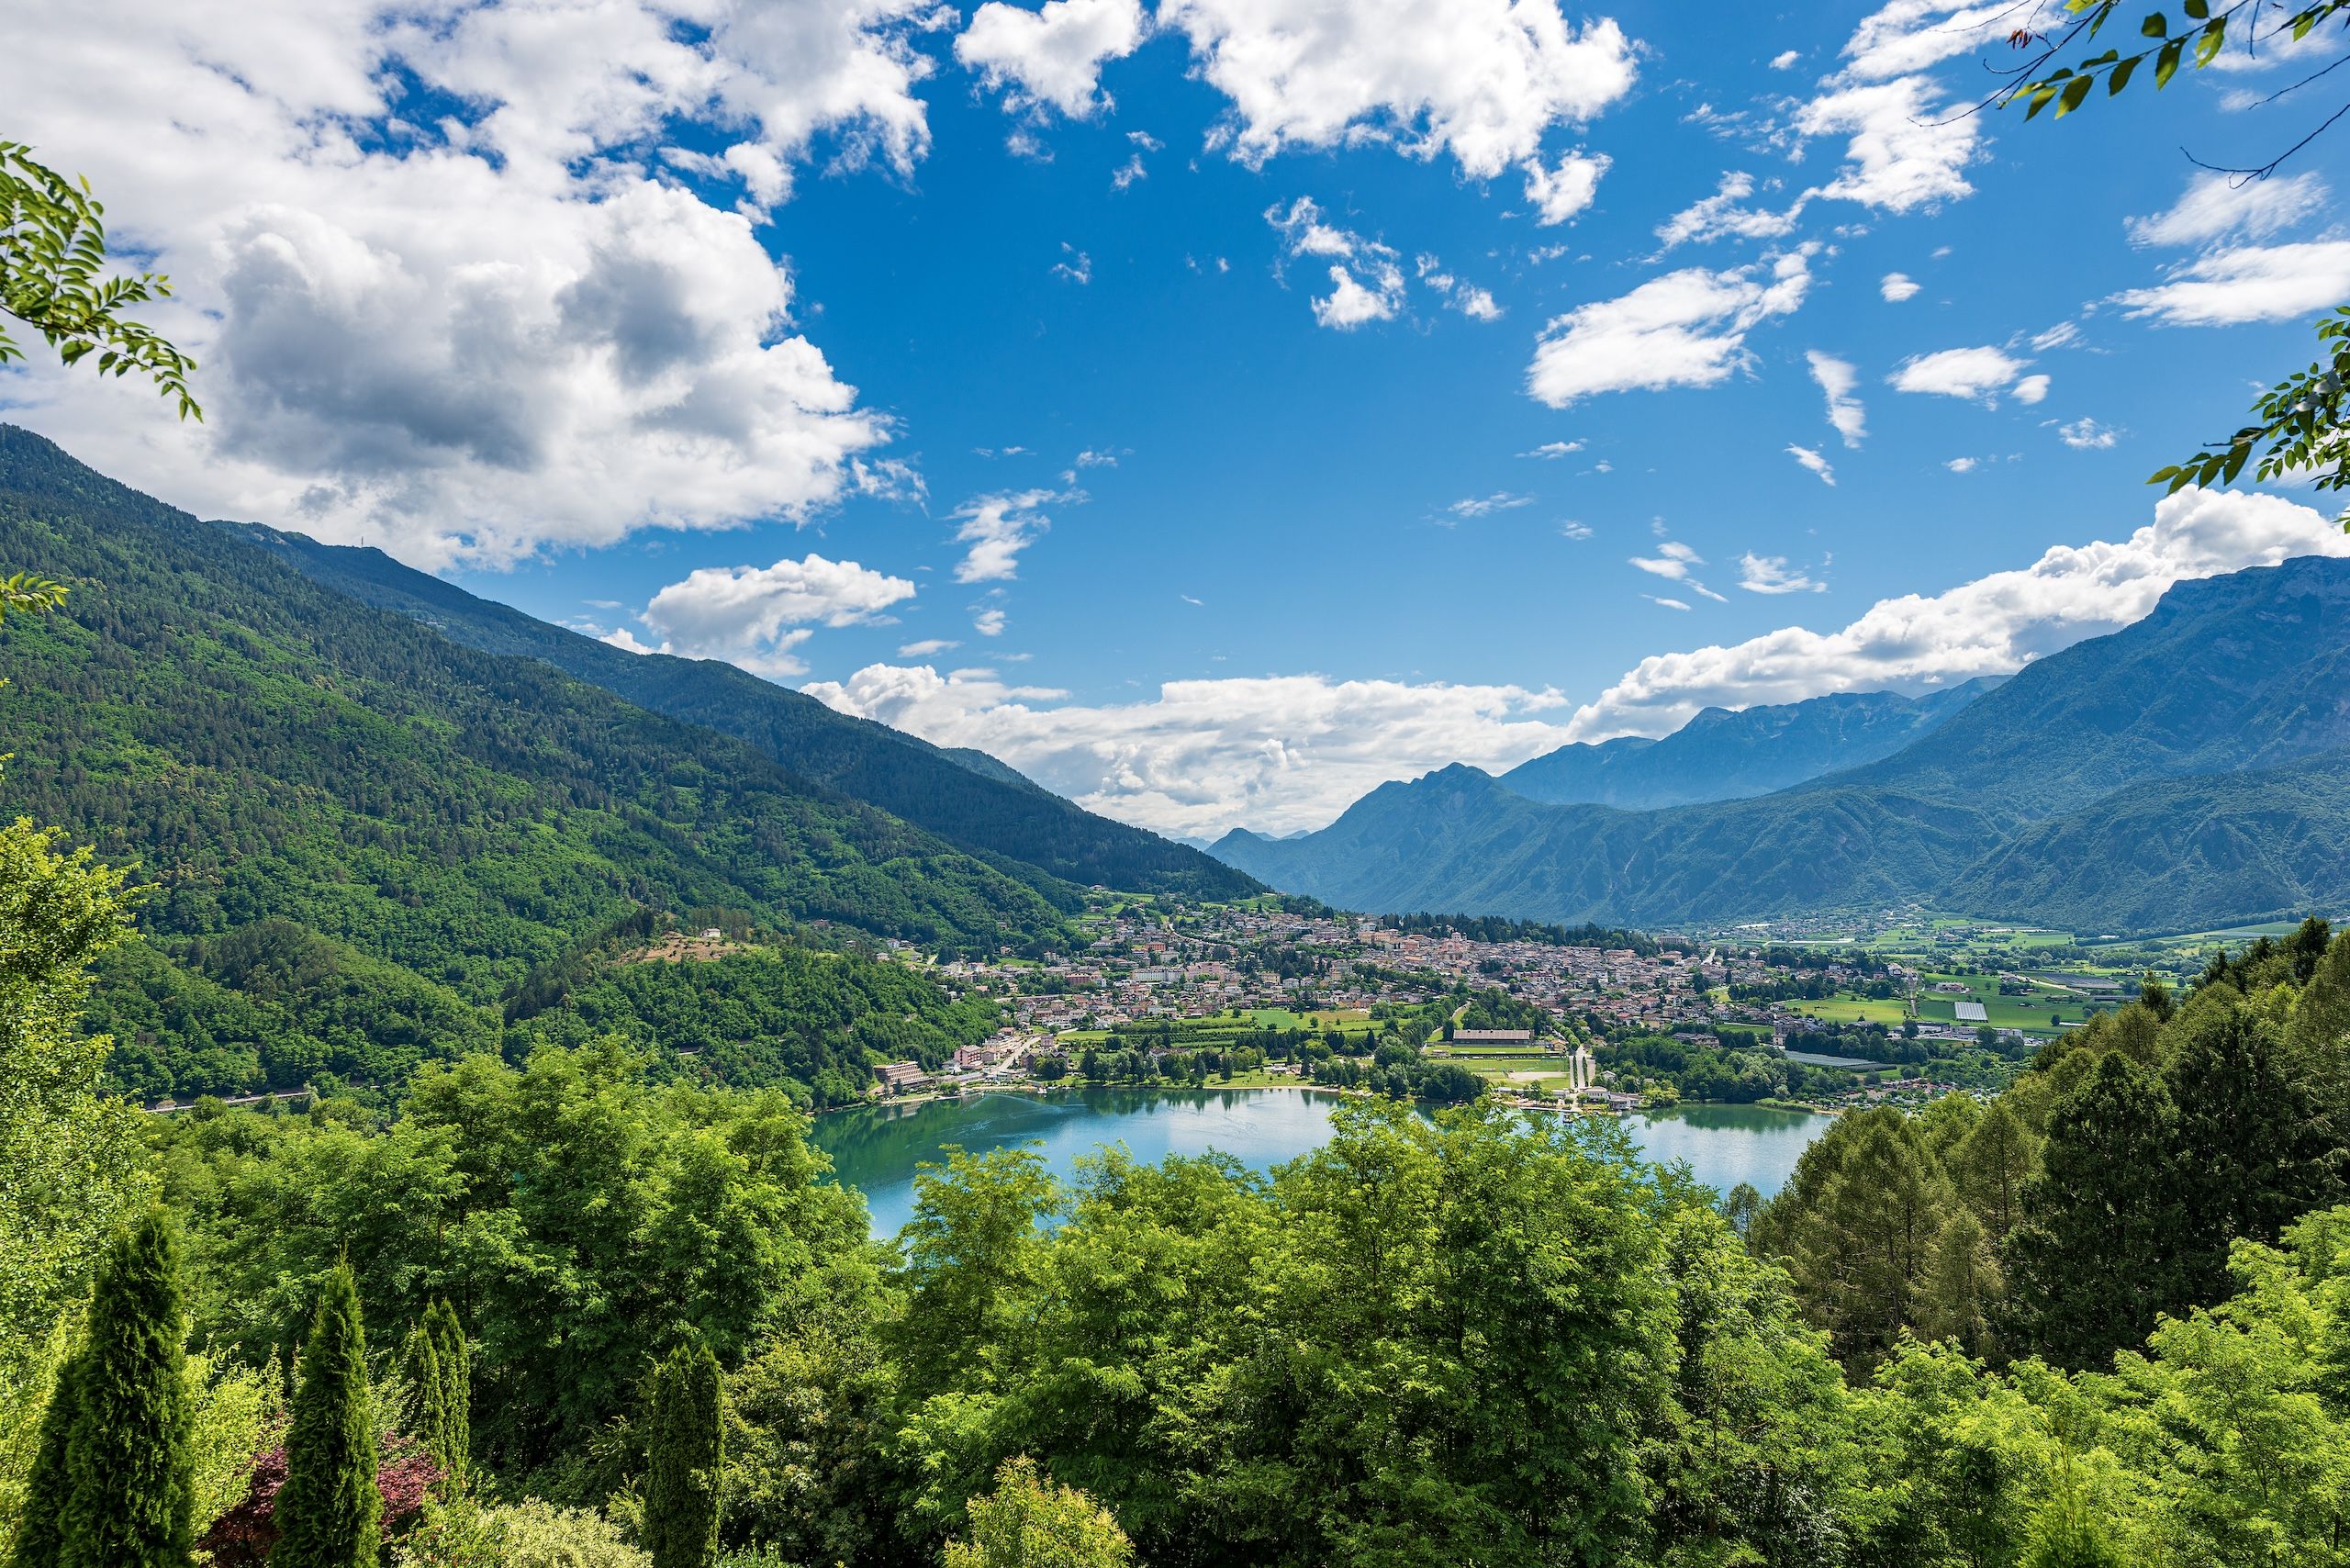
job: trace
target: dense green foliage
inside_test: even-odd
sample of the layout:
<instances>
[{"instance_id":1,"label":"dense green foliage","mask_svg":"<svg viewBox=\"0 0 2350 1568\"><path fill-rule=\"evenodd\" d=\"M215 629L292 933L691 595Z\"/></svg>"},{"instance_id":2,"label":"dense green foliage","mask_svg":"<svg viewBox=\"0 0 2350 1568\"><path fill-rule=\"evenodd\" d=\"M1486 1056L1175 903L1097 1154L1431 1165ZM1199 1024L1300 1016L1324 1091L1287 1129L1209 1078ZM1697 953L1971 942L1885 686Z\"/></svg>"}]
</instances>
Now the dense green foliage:
<instances>
[{"instance_id":1,"label":"dense green foliage","mask_svg":"<svg viewBox=\"0 0 2350 1568\"><path fill-rule=\"evenodd\" d=\"M2331 683L2350 630L2350 563L2315 556L2175 586L2141 622L2040 659L1889 757L1771 795L1648 812L1534 802L1476 769L1457 767L1371 791L1323 831L1281 841L1238 833L1217 845L1219 855L1274 885L1363 910L1469 908L1534 920L1670 924L1914 902L2100 931L2196 929L2350 902L2350 819L2341 783L2350 714L2306 695Z\"/></svg>"},{"instance_id":2,"label":"dense green foliage","mask_svg":"<svg viewBox=\"0 0 2350 1568\"><path fill-rule=\"evenodd\" d=\"M88 1311L86 1337L71 1379L62 1381L54 1398L73 1410L67 1464L72 1483L62 1529L61 1568L189 1568L194 1537L193 1415L185 1368L185 1304L174 1226L166 1214L151 1209L132 1220L113 1238Z\"/></svg>"},{"instance_id":3,"label":"dense green foliage","mask_svg":"<svg viewBox=\"0 0 2350 1568\"><path fill-rule=\"evenodd\" d=\"M280 1535L269 1559L275 1568L372 1568L377 1554L383 1499L378 1488L375 1437L360 1305L352 1271L340 1264L325 1276L310 1331L302 1343L285 1444L285 1477L275 1497L275 1521Z\"/></svg>"},{"instance_id":4,"label":"dense green foliage","mask_svg":"<svg viewBox=\"0 0 2350 1568\"><path fill-rule=\"evenodd\" d=\"M718 1547L724 1428L723 1394L719 1366L707 1346L678 1346L655 1371L647 1427L647 1459L642 1533L654 1568L710 1568Z\"/></svg>"},{"instance_id":5,"label":"dense green foliage","mask_svg":"<svg viewBox=\"0 0 2350 1568\"><path fill-rule=\"evenodd\" d=\"M1008 1462L997 1473L995 1490L987 1496L971 1500L969 1539L949 1541L945 1553L945 1568L1125 1568L1135 1560L1131 1543L1108 1512L1078 1489L1052 1484L1037 1473L1034 1462L1023 1456Z\"/></svg>"},{"instance_id":6,"label":"dense green foliage","mask_svg":"<svg viewBox=\"0 0 2350 1568\"><path fill-rule=\"evenodd\" d=\"M527 973L632 908L733 907L777 928L820 918L966 952L1035 946L1058 934L1068 889L1035 871L989 865L880 812L799 779L741 742L645 712L532 659L487 655L319 587L262 550L90 474L34 436L0 429L0 554L38 560L75 588L65 612L7 624L14 690L0 718L17 754L9 787L25 807L89 840L152 889L145 921L163 957L192 978L158 979L151 963L130 963L116 1017L141 1040L125 1066L141 1090L283 1085L322 1054L366 1078L466 1046L456 1007L491 1008ZM270 919L288 924L249 949L214 944ZM259 1018L220 997L257 971Z\"/></svg>"},{"instance_id":7,"label":"dense green foliage","mask_svg":"<svg viewBox=\"0 0 2350 1568\"><path fill-rule=\"evenodd\" d=\"M254 527L246 534L319 582L355 599L420 619L457 641L489 652L539 658L646 710L744 740L797 775L865 801L974 854L1017 861L1072 883L1209 899L1239 898L1259 890L1248 879L1201 852L1085 811L981 754L949 751L879 724L838 713L813 699L720 662L633 654L475 597L371 550L324 545L302 536Z\"/></svg>"}]
</instances>

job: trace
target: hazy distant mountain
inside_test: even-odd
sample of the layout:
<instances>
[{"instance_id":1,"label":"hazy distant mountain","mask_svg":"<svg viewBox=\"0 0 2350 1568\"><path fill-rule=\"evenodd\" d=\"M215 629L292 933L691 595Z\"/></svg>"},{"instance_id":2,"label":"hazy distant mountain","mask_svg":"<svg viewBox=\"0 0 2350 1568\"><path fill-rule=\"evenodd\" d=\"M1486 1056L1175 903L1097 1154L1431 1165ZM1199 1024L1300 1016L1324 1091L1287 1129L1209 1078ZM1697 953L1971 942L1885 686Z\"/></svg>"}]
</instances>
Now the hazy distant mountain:
<instances>
[{"instance_id":1,"label":"hazy distant mountain","mask_svg":"<svg viewBox=\"0 0 2350 1568\"><path fill-rule=\"evenodd\" d=\"M1891 755L1928 733L1999 682L1986 677L1913 698L1889 691L1832 694L1788 704L1758 706L1737 711L1708 707L1674 734L1659 740L1633 737L1563 746L1501 775L1509 790L1530 800L1555 804L1593 803L1647 809L1762 795Z\"/></svg>"},{"instance_id":2,"label":"hazy distant mountain","mask_svg":"<svg viewBox=\"0 0 2350 1568\"><path fill-rule=\"evenodd\" d=\"M1320 833L1281 841L1238 832L1219 842L1216 854L1271 885L1352 908L1467 911L1569 922L1590 919L1656 925L1912 900L1988 914L2114 929L2180 929L2288 908L2350 904L2350 792L2337 754L2350 743L2350 562L2314 557L2176 586L2143 622L2039 660L1889 756L1765 796L1647 811L1535 801L1478 770L1458 767L1374 790Z\"/></svg>"},{"instance_id":3,"label":"hazy distant mountain","mask_svg":"<svg viewBox=\"0 0 2350 1568\"><path fill-rule=\"evenodd\" d=\"M943 748L873 722L842 714L812 698L755 677L724 662L631 653L477 597L372 550L338 546L255 525L225 525L328 588L425 622L456 642L489 652L535 657L646 709L744 740L792 772L880 807L969 851L1007 857L1074 883L1210 897L1237 897L1259 890L1228 866L1195 849L1083 810L981 751Z\"/></svg>"}]
</instances>

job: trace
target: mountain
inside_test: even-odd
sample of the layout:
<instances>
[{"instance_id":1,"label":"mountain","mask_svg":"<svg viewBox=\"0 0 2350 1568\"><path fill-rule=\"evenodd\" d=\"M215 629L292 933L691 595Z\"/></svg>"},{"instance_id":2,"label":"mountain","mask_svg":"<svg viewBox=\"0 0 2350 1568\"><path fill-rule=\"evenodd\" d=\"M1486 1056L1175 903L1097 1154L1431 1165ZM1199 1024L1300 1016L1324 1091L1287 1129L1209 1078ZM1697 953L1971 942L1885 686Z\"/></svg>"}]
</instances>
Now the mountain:
<instances>
[{"instance_id":1,"label":"mountain","mask_svg":"<svg viewBox=\"0 0 2350 1568\"><path fill-rule=\"evenodd\" d=\"M131 1081L150 1091L296 1082L318 1069L368 1077L501 1037L501 1004L527 977L613 923L651 909L700 923L820 931L817 922L975 953L1064 942L1078 890L1028 865L968 853L940 836L790 771L744 741L637 707L535 658L486 652L321 586L271 552L98 476L39 437L0 425L0 559L68 584L62 612L10 618L0 631L0 738L8 808L62 829L150 889L140 920L153 947L114 963L95 1010L118 1020Z\"/></svg>"},{"instance_id":2,"label":"mountain","mask_svg":"<svg viewBox=\"0 0 2350 1568\"><path fill-rule=\"evenodd\" d=\"M1263 889L1205 853L1085 811L980 751L940 747L876 722L839 713L816 700L720 662L631 653L475 596L371 549L333 546L257 525L225 525L316 581L366 603L410 616L459 643L488 652L539 659L645 709L744 740L798 775L871 803L975 854L1018 861L1071 883L1211 898L1240 898Z\"/></svg>"},{"instance_id":3,"label":"mountain","mask_svg":"<svg viewBox=\"0 0 2350 1568\"><path fill-rule=\"evenodd\" d=\"M1891 691L1833 694L1788 704L1757 706L1736 711L1707 707L1676 733L1661 739L1623 737L1603 743L1570 745L1525 763L1500 777L1508 789L1529 800L1553 804L1595 803L1645 810L1762 795L1891 755L1930 732L1999 682L1979 678L1913 698Z\"/></svg>"},{"instance_id":4,"label":"mountain","mask_svg":"<svg viewBox=\"0 0 2350 1568\"><path fill-rule=\"evenodd\" d=\"M2191 929L2283 910L2350 905L2350 858L2344 852L2340 754L2350 746L2350 561L2313 557L2175 586L2145 620L2051 655L1970 701L1893 755L1764 796L1646 811L1534 801L1478 770L1458 767L1372 791L1323 831L1285 841L1238 832L1217 843L1218 856L1279 888L1348 907L1397 911L1460 910L1567 923L1593 920L1657 926L1914 902L2002 918L2045 920L2100 930Z\"/></svg>"}]
</instances>

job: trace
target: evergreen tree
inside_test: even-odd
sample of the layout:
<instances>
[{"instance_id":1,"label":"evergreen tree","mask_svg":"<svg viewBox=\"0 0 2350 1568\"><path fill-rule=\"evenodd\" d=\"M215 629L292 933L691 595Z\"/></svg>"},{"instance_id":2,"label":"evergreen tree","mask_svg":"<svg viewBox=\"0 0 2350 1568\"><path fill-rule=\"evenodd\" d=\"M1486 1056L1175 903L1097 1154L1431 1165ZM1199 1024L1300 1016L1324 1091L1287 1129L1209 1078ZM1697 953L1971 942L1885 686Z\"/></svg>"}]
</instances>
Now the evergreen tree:
<instances>
[{"instance_id":1,"label":"evergreen tree","mask_svg":"<svg viewBox=\"0 0 2350 1568\"><path fill-rule=\"evenodd\" d=\"M471 1347L453 1305L444 1298L426 1314L424 1327L433 1344L442 1382L442 1402L440 1417L440 1428L444 1448L440 1454L445 1468L454 1476L463 1477L470 1463Z\"/></svg>"},{"instance_id":2,"label":"evergreen tree","mask_svg":"<svg viewBox=\"0 0 2350 1568\"><path fill-rule=\"evenodd\" d=\"M376 1483L377 1463L360 1306L354 1280L347 1263L328 1274L309 1336L303 1346L286 1439L286 1477L276 1497L275 1518L281 1534L270 1559L273 1568L373 1568L378 1552L381 1498Z\"/></svg>"},{"instance_id":3,"label":"evergreen tree","mask_svg":"<svg viewBox=\"0 0 2350 1568\"><path fill-rule=\"evenodd\" d=\"M185 1370L186 1303L174 1227L162 1209L149 1209L116 1233L99 1273L89 1313L86 1342L74 1382L75 1416L69 1441L70 1492L61 1568L185 1568L193 1562L193 1409Z\"/></svg>"},{"instance_id":4,"label":"evergreen tree","mask_svg":"<svg viewBox=\"0 0 2350 1568\"><path fill-rule=\"evenodd\" d=\"M2071 1369L2103 1367L2116 1350L2143 1343L2160 1313L2182 1305L2176 1250L2180 1217L2176 1197L2177 1112L2159 1077L2119 1050L2103 1055L2051 1114L2041 1173L2023 1189L2020 1223L2007 1239L2007 1270L2018 1327L2025 1343L2051 1361Z\"/></svg>"},{"instance_id":5,"label":"evergreen tree","mask_svg":"<svg viewBox=\"0 0 2350 1568\"><path fill-rule=\"evenodd\" d=\"M406 1427L445 1472L451 1469L446 1453L445 1414L447 1404L444 1375L437 1344L426 1327L420 1324L411 1328L402 1349L401 1368L410 1396Z\"/></svg>"},{"instance_id":6,"label":"evergreen tree","mask_svg":"<svg viewBox=\"0 0 2350 1568\"><path fill-rule=\"evenodd\" d=\"M26 1482L20 1518L11 1557L11 1568L62 1568L66 1523L72 1497L71 1439L78 1416L82 1356L78 1348L61 1363L37 1435L34 1460Z\"/></svg>"},{"instance_id":7,"label":"evergreen tree","mask_svg":"<svg viewBox=\"0 0 2350 1568\"><path fill-rule=\"evenodd\" d=\"M2227 1265L2230 1242L2240 1238L2274 1246L2288 1223L2339 1193L2334 1157L2307 1088L2288 1071L2286 1050L2270 1026L2248 1007L2228 1007L2189 1015L2165 1077L2177 1114L2181 1287L2192 1302L2222 1300L2232 1289Z\"/></svg>"},{"instance_id":8,"label":"evergreen tree","mask_svg":"<svg viewBox=\"0 0 2350 1568\"><path fill-rule=\"evenodd\" d=\"M723 1434L722 1390L717 1361L706 1346L680 1347L655 1370L643 1533L655 1568L708 1568L716 1555Z\"/></svg>"},{"instance_id":9,"label":"evergreen tree","mask_svg":"<svg viewBox=\"0 0 2350 1568\"><path fill-rule=\"evenodd\" d=\"M2002 1099L1993 1100L1952 1152L1953 1174L1961 1194L1996 1241L2004 1238L2017 1221L2021 1192L2039 1162L2037 1141L2021 1117Z\"/></svg>"}]
</instances>

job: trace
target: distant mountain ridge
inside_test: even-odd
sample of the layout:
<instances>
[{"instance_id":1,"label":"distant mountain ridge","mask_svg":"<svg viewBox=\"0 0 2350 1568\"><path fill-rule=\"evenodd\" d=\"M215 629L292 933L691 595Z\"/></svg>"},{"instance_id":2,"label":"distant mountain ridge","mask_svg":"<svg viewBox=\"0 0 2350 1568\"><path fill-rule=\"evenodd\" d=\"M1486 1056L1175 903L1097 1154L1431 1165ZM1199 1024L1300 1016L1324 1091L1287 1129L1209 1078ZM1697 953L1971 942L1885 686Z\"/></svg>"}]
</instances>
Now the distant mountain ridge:
<instances>
[{"instance_id":1,"label":"distant mountain ridge","mask_svg":"<svg viewBox=\"0 0 2350 1568\"><path fill-rule=\"evenodd\" d=\"M1760 705L1739 711L1707 707L1673 734L1661 738L1623 737L1598 744L1574 743L1530 760L1499 776L1507 788L1529 800L1550 804L1600 803L1631 809L1651 809L1762 795L1891 755L1928 733L2000 682L1995 678L1982 678L1912 698L1894 691L1831 694L1786 704Z\"/></svg>"},{"instance_id":2,"label":"distant mountain ridge","mask_svg":"<svg viewBox=\"0 0 2350 1568\"><path fill-rule=\"evenodd\" d=\"M941 747L876 722L841 713L818 700L719 661L628 652L476 596L370 549L323 544L306 536L250 523L219 526L264 549L313 580L361 601L408 616L470 647L539 659L641 707L744 740L795 773L885 810L975 854L1004 857L1076 884L1212 898L1239 898L1262 890L1250 878L1200 850L1085 811L983 752Z\"/></svg>"},{"instance_id":3,"label":"distant mountain ridge","mask_svg":"<svg viewBox=\"0 0 2350 1568\"><path fill-rule=\"evenodd\" d=\"M2342 785L2350 748L2350 560L2311 557L2176 585L2141 622L2047 656L1959 707L1894 754L1766 795L1645 811L1535 801L1476 769L1458 766L1372 791L1321 832L1280 841L1239 831L1218 842L1216 854L1274 886L1348 907L1398 911L1452 909L1568 923L1595 920L1657 926L1913 901L2000 918L2051 920L2099 929L2188 929L2285 909L2350 905L2350 842Z\"/></svg>"}]
</instances>

